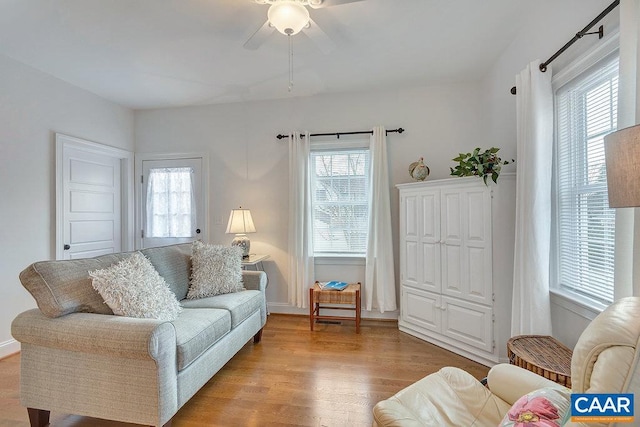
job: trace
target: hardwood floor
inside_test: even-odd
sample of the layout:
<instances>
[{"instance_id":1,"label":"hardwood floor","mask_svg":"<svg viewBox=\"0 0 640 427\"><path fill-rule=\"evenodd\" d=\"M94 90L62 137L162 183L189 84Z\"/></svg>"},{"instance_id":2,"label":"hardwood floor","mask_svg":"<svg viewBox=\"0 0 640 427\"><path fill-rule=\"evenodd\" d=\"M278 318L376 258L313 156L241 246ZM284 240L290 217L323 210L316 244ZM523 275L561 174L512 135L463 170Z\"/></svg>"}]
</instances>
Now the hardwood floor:
<instances>
[{"instance_id":1,"label":"hardwood floor","mask_svg":"<svg viewBox=\"0 0 640 427\"><path fill-rule=\"evenodd\" d=\"M342 325L317 324L314 332L310 332L308 317L272 314L269 318L260 344L256 345L251 341L188 402L174 417L173 427L232 426L370 426L372 422L372 408L379 401L389 397L401 389L444 366L459 366L479 379L486 376L489 368L398 331L396 322L362 320L360 334L355 334L354 322L346 322ZM26 410L19 403L19 354L0 360L0 427L25 427L29 425ZM135 425L57 413L51 413L51 427L119 427Z\"/></svg>"}]
</instances>

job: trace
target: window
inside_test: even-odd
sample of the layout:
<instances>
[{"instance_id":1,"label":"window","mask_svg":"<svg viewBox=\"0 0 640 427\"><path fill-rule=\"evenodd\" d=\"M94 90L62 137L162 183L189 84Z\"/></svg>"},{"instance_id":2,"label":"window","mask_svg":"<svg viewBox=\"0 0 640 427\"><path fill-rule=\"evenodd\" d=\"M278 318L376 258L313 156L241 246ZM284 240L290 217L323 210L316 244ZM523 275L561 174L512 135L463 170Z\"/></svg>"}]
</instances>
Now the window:
<instances>
[{"instance_id":1,"label":"window","mask_svg":"<svg viewBox=\"0 0 640 427\"><path fill-rule=\"evenodd\" d=\"M147 237L163 238L168 237L192 237L192 231L195 220L195 215L193 191L193 170L189 167L179 167L177 168L154 168L150 170L148 179L147 202Z\"/></svg>"},{"instance_id":2,"label":"window","mask_svg":"<svg viewBox=\"0 0 640 427\"><path fill-rule=\"evenodd\" d=\"M556 93L556 166L555 172L556 192L555 205L556 213L555 218L557 269L557 287L599 303L607 304L613 301L614 281L615 211L608 207L608 200L603 137L617 128L618 58L617 53L604 59L558 89Z\"/></svg>"},{"instance_id":3,"label":"window","mask_svg":"<svg viewBox=\"0 0 640 427\"><path fill-rule=\"evenodd\" d=\"M313 223L314 256L347 255L366 255L368 228L368 201L370 160L369 149L346 149L344 150L334 150L312 151L310 161Z\"/></svg>"}]
</instances>

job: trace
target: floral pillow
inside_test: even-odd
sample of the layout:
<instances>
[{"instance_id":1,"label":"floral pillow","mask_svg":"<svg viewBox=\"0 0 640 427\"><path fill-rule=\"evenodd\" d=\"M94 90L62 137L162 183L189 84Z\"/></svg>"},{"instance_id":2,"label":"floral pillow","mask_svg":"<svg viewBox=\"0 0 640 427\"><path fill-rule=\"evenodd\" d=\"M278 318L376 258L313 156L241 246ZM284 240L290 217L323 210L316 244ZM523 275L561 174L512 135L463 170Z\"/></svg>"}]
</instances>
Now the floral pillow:
<instances>
[{"instance_id":1,"label":"floral pillow","mask_svg":"<svg viewBox=\"0 0 640 427\"><path fill-rule=\"evenodd\" d=\"M570 414L570 390L552 387L547 387L536 390L525 395L516 401L505 416L500 424L500 427L559 427L564 425L568 421Z\"/></svg>"}]
</instances>

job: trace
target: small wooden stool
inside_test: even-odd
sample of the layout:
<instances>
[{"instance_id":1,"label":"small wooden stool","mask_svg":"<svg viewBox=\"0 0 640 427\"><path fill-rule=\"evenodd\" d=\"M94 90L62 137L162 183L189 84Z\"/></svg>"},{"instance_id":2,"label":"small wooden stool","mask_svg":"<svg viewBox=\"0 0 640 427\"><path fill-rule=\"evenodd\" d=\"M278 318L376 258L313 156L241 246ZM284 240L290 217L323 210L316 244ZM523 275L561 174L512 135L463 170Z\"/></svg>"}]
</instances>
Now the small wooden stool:
<instances>
[{"instance_id":1,"label":"small wooden stool","mask_svg":"<svg viewBox=\"0 0 640 427\"><path fill-rule=\"evenodd\" d=\"M309 300L310 308L310 328L313 332L315 320L354 320L356 327L356 333L360 333L361 307L361 283L350 284L344 289L340 291L336 290L322 290L317 280L314 285L310 289L310 296ZM328 309L345 310L355 310L355 317L320 315L320 308ZM320 304L353 305L356 307L344 307L322 306Z\"/></svg>"},{"instance_id":2,"label":"small wooden stool","mask_svg":"<svg viewBox=\"0 0 640 427\"><path fill-rule=\"evenodd\" d=\"M507 345L508 356L510 363L521 367L562 385L571 388L571 363L572 351L554 338L550 336L540 335L523 335L519 336L515 336L509 339Z\"/></svg>"}]
</instances>

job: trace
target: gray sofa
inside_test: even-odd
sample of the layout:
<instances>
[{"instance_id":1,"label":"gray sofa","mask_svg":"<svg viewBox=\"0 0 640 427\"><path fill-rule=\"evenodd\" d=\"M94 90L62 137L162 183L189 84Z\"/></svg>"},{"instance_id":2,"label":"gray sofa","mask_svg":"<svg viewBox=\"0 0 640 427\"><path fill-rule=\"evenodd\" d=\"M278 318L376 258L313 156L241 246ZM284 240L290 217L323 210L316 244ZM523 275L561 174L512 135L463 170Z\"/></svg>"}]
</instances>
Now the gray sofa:
<instances>
[{"instance_id":1,"label":"gray sofa","mask_svg":"<svg viewBox=\"0 0 640 427\"><path fill-rule=\"evenodd\" d=\"M168 426L176 412L253 337L255 343L259 342L267 314L265 298L266 276L264 272L243 271L244 291L195 300L184 300L188 290L191 265L191 244L183 244L142 250L176 295L184 309L175 321L163 321L115 316L92 286L88 271L110 266L124 258L128 254L111 254L89 259L36 262L19 274L22 284L35 298L39 308L20 313L12 323L12 334L21 344L21 367L20 394L22 406L27 407L32 426L46 426L51 411L157 426Z\"/></svg>"}]
</instances>

